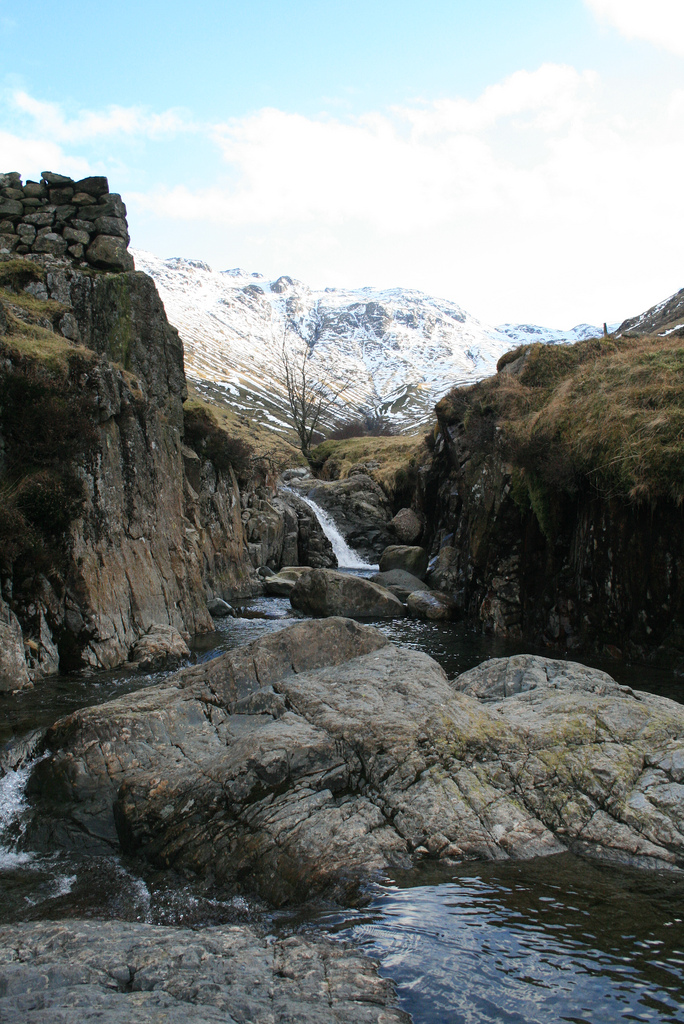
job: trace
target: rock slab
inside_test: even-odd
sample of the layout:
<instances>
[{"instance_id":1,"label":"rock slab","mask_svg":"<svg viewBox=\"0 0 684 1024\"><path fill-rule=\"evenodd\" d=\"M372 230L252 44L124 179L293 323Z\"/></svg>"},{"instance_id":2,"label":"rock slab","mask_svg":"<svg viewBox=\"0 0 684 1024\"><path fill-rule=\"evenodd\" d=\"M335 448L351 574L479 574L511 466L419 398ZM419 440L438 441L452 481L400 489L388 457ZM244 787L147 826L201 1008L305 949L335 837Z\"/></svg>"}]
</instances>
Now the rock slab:
<instances>
[{"instance_id":1,"label":"rock slab","mask_svg":"<svg viewBox=\"0 0 684 1024\"><path fill-rule=\"evenodd\" d=\"M187 1024L377 1024L410 1024L410 1017L398 1009L391 983L377 976L377 964L346 946L321 939L295 936L282 939L264 938L247 926L213 927L201 931L114 921L73 920L0 926L0 1021L4 1024Z\"/></svg>"},{"instance_id":2,"label":"rock slab","mask_svg":"<svg viewBox=\"0 0 684 1024\"><path fill-rule=\"evenodd\" d=\"M290 600L293 607L307 614L319 616L332 616L339 615L357 619L388 619L404 617L405 611L402 603L393 593L364 578L329 570L318 569L300 576L290 594Z\"/></svg>"},{"instance_id":3,"label":"rock slab","mask_svg":"<svg viewBox=\"0 0 684 1024\"><path fill-rule=\"evenodd\" d=\"M174 676L162 684L74 714L54 725L46 738L53 755L36 765L29 789L33 799L48 798L45 812L61 803L65 831L121 846L161 866L203 873L281 904L323 891L347 899L360 880L429 856L445 860L526 858L574 850L634 866L684 869L684 708L669 700L620 686L606 674L577 664L527 656L491 660L450 682L436 662L418 651L391 646L378 631L344 619L304 622Z\"/></svg>"}]
</instances>

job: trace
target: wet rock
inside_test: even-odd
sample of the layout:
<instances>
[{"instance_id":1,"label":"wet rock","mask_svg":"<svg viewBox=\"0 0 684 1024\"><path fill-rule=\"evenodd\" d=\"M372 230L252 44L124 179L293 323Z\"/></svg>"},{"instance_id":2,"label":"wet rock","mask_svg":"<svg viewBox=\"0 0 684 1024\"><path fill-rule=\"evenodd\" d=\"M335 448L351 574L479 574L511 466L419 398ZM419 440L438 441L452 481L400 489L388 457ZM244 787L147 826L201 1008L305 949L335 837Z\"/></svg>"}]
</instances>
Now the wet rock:
<instances>
[{"instance_id":1,"label":"wet rock","mask_svg":"<svg viewBox=\"0 0 684 1024\"><path fill-rule=\"evenodd\" d=\"M36 765L30 790L35 799L43 792L78 823L79 837L88 832L142 855L157 865L211 873L218 880L255 889L277 903L323 890L344 896L358 880L396 865L410 867L415 857L511 859L553 854L569 848L633 866L684 867L684 708L672 701L619 686L603 672L529 656L491 661L450 682L436 662L418 651L390 646L378 632L343 619L302 623L207 663L185 670L161 684L76 713L56 724L47 734L52 757Z\"/></svg>"},{"instance_id":2,"label":"wet rock","mask_svg":"<svg viewBox=\"0 0 684 1024\"><path fill-rule=\"evenodd\" d=\"M190 656L190 651L185 641L178 630L173 626L161 624L155 624L150 627L147 632L132 645L129 655L129 661L133 662L138 670L142 672L150 672L175 667L183 660Z\"/></svg>"},{"instance_id":3,"label":"wet rock","mask_svg":"<svg viewBox=\"0 0 684 1024\"><path fill-rule=\"evenodd\" d=\"M379 566L381 572L386 572L396 569L401 569L422 580L425 580L428 564L428 554L421 546L391 545L384 549L381 556Z\"/></svg>"},{"instance_id":4,"label":"wet rock","mask_svg":"<svg viewBox=\"0 0 684 1024\"><path fill-rule=\"evenodd\" d=\"M219 598L215 598L207 602L208 610L213 617L219 617L217 618L232 616L234 613L233 609L229 603Z\"/></svg>"},{"instance_id":5,"label":"wet rock","mask_svg":"<svg viewBox=\"0 0 684 1024\"><path fill-rule=\"evenodd\" d=\"M127 922L71 920L60 922L26 923L0 926L0 1019L6 1024L198 1024L297 1022L301 1024L410 1024L408 1015L397 1009L392 984L378 976L376 963L344 945L323 939L291 936L284 939L264 938L249 926L213 927L200 931Z\"/></svg>"},{"instance_id":6,"label":"wet rock","mask_svg":"<svg viewBox=\"0 0 684 1024\"><path fill-rule=\"evenodd\" d=\"M408 594L407 603L410 615L414 618L433 620L449 620L457 617L458 609L456 603L449 595L422 590Z\"/></svg>"},{"instance_id":7,"label":"wet rock","mask_svg":"<svg viewBox=\"0 0 684 1024\"><path fill-rule=\"evenodd\" d=\"M290 595L290 601L295 608L308 614L324 616L341 615L353 618L381 619L402 618L405 614L403 604L394 594L369 580L331 570L316 569L300 577Z\"/></svg>"},{"instance_id":8,"label":"wet rock","mask_svg":"<svg viewBox=\"0 0 684 1024\"><path fill-rule=\"evenodd\" d=\"M303 574L311 570L307 567L296 567L292 566L281 569L279 573L266 577L263 582L264 591L267 596L282 597L289 597L297 582Z\"/></svg>"},{"instance_id":9,"label":"wet rock","mask_svg":"<svg viewBox=\"0 0 684 1024\"><path fill-rule=\"evenodd\" d=\"M0 597L0 693L14 692L31 686L24 650L23 636L21 626L15 614Z\"/></svg>"},{"instance_id":10,"label":"wet rock","mask_svg":"<svg viewBox=\"0 0 684 1024\"><path fill-rule=\"evenodd\" d=\"M405 601L408 596L415 591L421 591L429 589L426 583L410 573L400 569L393 569L386 572L377 573L370 577L371 581L389 590L402 600Z\"/></svg>"},{"instance_id":11,"label":"wet rock","mask_svg":"<svg viewBox=\"0 0 684 1024\"><path fill-rule=\"evenodd\" d=\"M415 544L419 539L423 530L423 523L418 515L411 508L401 508L391 521L392 526L399 542L408 545Z\"/></svg>"},{"instance_id":12,"label":"wet rock","mask_svg":"<svg viewBox=\"0 0 684 1024\"><path fill-rule=\"evenodd\" d=\"M9 741L0 751L0 778L8 771L17 771L24 767L41 752L45 737L46 729L34 729L20 737Z\"/></svg>"},{"instance_id":13,"label":"wet rock","mask_svg":"<svg viewBox=\"0 0 684 1024\"><path fill-rule=\"evenodd\" d=\"M317 481L312 489L305 478L302 482L292 481L293 485L299 486L313 501L329 513L348 545L362 556L373 562L378 558L381 552L395 538L389 526L392 515L387 497L377 483L364 473L357 473L344 479L332 481Z\"/></svg>"}]
</instances>

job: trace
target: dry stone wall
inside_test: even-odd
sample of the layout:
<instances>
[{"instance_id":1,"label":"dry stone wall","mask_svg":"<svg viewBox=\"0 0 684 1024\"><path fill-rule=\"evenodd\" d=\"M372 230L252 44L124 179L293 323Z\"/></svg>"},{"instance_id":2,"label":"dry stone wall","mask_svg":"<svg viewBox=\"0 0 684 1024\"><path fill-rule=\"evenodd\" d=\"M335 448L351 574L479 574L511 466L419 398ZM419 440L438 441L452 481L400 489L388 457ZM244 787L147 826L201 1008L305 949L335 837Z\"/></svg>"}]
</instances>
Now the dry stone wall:
<instances>
[{"instance_id":1,"label":"dry stone wall","mask_svg":"<svg viewBox=\"0 0 684 1024\"><path fill-rule=\"evenodd\" d=\"M110 193L107 177L93 176L76 181L69 177L45 170L39 182L28 180L24 184L18 172L0 173L0 252L19 255L38 254L70 258L74 263L111 271L134 270L133 256L128 252L129 237L125 205L119 194Z\"/></svg>"}]
</instances>

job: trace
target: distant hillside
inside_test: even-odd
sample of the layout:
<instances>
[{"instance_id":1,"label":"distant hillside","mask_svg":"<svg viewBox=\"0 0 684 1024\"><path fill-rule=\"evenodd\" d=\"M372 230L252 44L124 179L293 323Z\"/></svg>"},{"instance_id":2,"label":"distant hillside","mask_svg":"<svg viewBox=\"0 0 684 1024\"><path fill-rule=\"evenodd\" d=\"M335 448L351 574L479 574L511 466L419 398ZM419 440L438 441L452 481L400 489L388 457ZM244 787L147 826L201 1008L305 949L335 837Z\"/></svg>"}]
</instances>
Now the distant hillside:
<instances>
[{"instance_id":1,"label":"distant hillside","mask_svg":"<svg viewBox=\"0 0 684 1024\"><path fill-rule=\"evenodd\" d=\"M329 288L317 291L285 275L273 281L239 269L217 272L201 261L178 259L161 260L147 252L135 252L136 266L154 278L171 322L178 328L184 341L186 373L198 392L284 432L288 426L283 413L284 392L278 361L284 337L311 348L314 360L338 376L352 375L354 384L345 397L348 417L363 411L390 417L401 431L415 429L432 418L435 402L455 385L471 383L494 373L498 357L524 338L551 342L571 342L599 331L586 325L567 332L510 323L499 329L482 323L449 300L434 298L416 290L363 288L356 290Z\"/></svg>"},{"instance_id":2,"label":"distant hillside","mask_svg":"<svg viewBox=\"0 0 684 1024\"><path fill-rule=\"evenodd\" d=\"M653 334L660 336L664 336L684 331L684 288L638 316L624 321L617 330L618 336L624 335Z\"/></svg>"}]
</instances>

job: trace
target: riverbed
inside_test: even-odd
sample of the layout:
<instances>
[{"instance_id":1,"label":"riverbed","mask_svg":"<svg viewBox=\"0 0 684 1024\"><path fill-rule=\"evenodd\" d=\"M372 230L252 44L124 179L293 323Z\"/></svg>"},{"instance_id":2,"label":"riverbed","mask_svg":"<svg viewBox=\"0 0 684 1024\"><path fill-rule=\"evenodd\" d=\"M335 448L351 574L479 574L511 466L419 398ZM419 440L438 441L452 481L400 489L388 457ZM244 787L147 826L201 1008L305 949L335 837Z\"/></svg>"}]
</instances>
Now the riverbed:
<instances>
[{"instance_id":1,"label":"riverbed","mask_svg":"<svg viewBox=\"0 0 684 1024\"><path fill-rule=\"evenodd\" d=\"M440 872L427 865L367 887L358 905L350 908L316 904L275 914L254 900L124 858L27 849L23 836L32 812L25 791L30 768L7 773L0 782L0 921L69 917L105 917L194 926L250 921L271 932L320 930L359 945L380 961L382 973L395 981L402 1006L418 1024L485 1024L489 1022L545 1022L684 1021L684 876L630 871L565 855L539 860L490 864L471 863ZM164 674L141 676L122 670L91 678L61 677L4 700L1 741L47 725L68 712L159 681ZM488 658L530 651L521 645L485 636L467 624L398 620L376 624L391 640L431 653L451 677ZM201 661L288 625L295 617L286 599L257 598L243 603L236 618L216 620L217 632L195 640L193 657ZM671 674L613 661L590 661L624 683L684 702L684 680Z\"/></svg>"}]
</instances>

